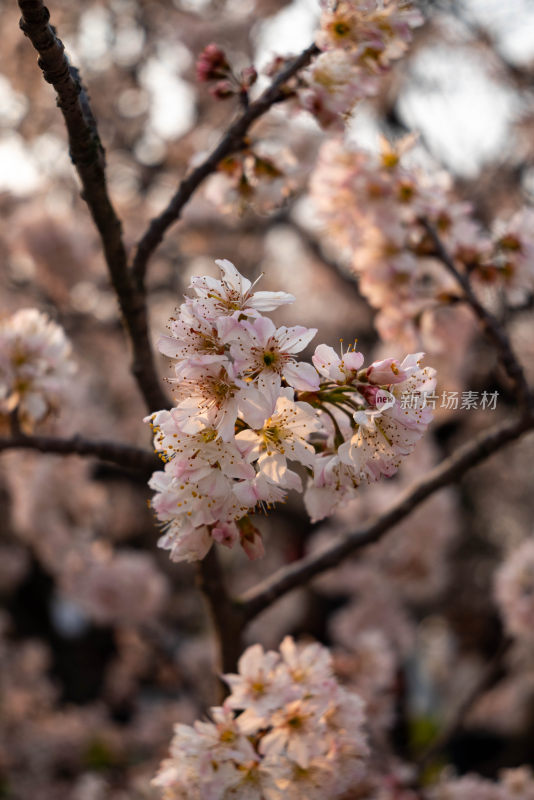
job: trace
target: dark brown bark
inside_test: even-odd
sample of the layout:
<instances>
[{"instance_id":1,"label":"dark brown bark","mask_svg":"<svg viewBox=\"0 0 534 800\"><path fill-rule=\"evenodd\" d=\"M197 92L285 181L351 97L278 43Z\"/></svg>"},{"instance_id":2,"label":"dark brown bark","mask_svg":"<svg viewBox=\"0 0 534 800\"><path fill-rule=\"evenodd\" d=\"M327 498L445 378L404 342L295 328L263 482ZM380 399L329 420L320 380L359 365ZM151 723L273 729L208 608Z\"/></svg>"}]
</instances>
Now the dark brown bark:
<instances>
[{"instance_id":1,"label":"dark brown bark","mask_svg":"<svg viewBox=\"0 0 534 800\"><path fill-rule=\"evenodd\" d=\"M68 439L49 436L28 436L20 434L8 438L0 437L0 452L12 449L21 449L32 450L47 453L54 453L68 455L92 456L101 460L110 462L125 468L144 472L148 474L162 466L158 458L152 453L146 450L125 444L107 441L94 441L85 439L78 435Z\"/></svg>"},{"instance_id":2,"label":"dark brown bark","mask_svg":"<svg viewBox=\"0 0 534 800\"><path fill-rule=\"evenodd\" d=\"M38 63L46 80L53 85L57 95L57 103L63 115L68 134L70 155L82 183L82 196L87 204L100 236L112 284L116 292L126 330L132 346L133 356L132 371L150 412L166 407L168 402L155 368L148 330L147 311L144 294L137 289L129 273L126 250L122 238L122 227L108 194L105 172L105 156L87 94L83 88L77 70L70 65L64 51L64 46L49 23L49 12L40 0L18 0L22 15L20 26L39 54Z\"/></svg>"}]
</instances>

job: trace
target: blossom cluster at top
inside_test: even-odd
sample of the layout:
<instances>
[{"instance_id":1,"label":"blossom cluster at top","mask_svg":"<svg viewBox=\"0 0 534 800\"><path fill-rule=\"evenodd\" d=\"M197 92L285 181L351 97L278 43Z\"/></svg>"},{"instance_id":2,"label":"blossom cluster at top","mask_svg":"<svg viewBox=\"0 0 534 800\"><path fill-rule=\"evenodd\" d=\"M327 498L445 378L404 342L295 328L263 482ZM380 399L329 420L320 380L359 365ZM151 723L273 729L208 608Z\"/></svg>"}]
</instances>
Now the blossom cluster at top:
<instances>
[{"instance_id":1,"label":"blossom cluster at top","mask_svg":"<svg viewBox=\"0 0 534 800\"><path fill-rule=\"evenodd\" d=\"M423 16L411 3L402 0L321 0L322 11L316 41L319 53L308 66L288 81L284 90L296 109L310 113L322 128L342 131L358 102L379 93L383 77L390 72L393 62L402 57L411 42L414 28L423 23ZM219 163L216 173L209 182L206 197L224 213L244 213L249 206L261 213L267 213L285 202L294 191L298 160L291 152L287 137L283 137L284 144L248 141L244 147ZM197 80L209 84L212 95L217 99L238 98L247 105L249 91L258 76L252 64L236 74L226 53L216 43L210 43L201 51L196 63ZM276 56L263 70L273 79L286 67L293 57Z\"/></svg>"},{"instance_id":2,"label":"blossom cluster at top","mask_svg":"<svg viewBox=\"0 0 534 800\"><path fill-rule=\"evenodd\" d=\"M378 93L381 76L390 69L392 63L403 55L412 39L412 30L424 22L421 13L410 4L401 0L341 0L337 2L322 0L323 9L316 43L322 52L301 78L298 94L301 105L313 114L323 127L343 127L344 121L359 100Z\"/></svg>"},{"instance_id":3,"label":"blossom cluster at top","mask_svg":"<svg viewBox=\"0 0 534 800\"><path fill-rule=\"evenodd\" d=\"M385 341L402 341L405 347L419 346L420 332L433 327L429 317L436 308L459 299L460 290L454 279L437 259L435 249L422 220L433 225L450 255L459 267L467 269L474 281L499 283L503 288L522 288L530 290L534 287L534 263L533 210L523 209L507 221L498 220L492 232L486 232L473 216L470 204L454 200L448 173L424 173L406 162L406 155L414 143L414 137L408 136L395 147L383 140L381 154L375 155L334 138L324 144L310 182L310 194L326 233L342 253L347 253L352 268L358 274L360 289L373 307L379 310L375 323L380 334Z\"/></svg>"},{"instance_id":4,"label":"blossom cluster at top","mask_svg":"<svg viewBox=\"0 0 534 800\"><path fill-rule=\"evenodd\" d=\"M299 648L291 637L286 637L280 646L280 653L272 651L264 652L260 644L248 648L239 660L238 674L223 676L232 691L223 706L211 709L213 722L195 722L194 727L178 724L171 745L170 758L164 761L153 783L162 789L164 800L280 800L285 797L294 800L323 800L325 796L339 798L362 777L367 748L363 727L364 719L363 703L357 694L344 690L334 677L330 653L318 643Z\"/></svg>"},{"instance_id":5,"label":"blossom cluster at top","mask_svg":"<svg viewBox=\"0 0 534 800\"><path fill-rule=\"evenodd\" d=\"M302 476L291 466L298 465L309 474L303 500L313 520L327 516L341 499L352 497L359 484L394 474L404 457L411 452L432 418L432 409L425 405L425 396L435 388L434 370L421 366L422 353L409 355L401 363L391 358L363 367L364 355L353 350L339 354L323 343L316 348L311 364L298 360L298 354L311 342L317 331L300 326L275 326L271 319L261 314L293 301L293 296L283 292L258 291L229 261L220 260L221 279L197 276L191 281L192 297L186 297L170 325L171 335L160 339L160 351L176 360L172 382L177 405L170 410L161 410L146 418L152 423L156 450L166 463L164 469L154 473L149 484L156 492L151 504L166 531L159 545L170 550L172 560L199 560L206 555L214 541L230 547L239 541L250 559L263 555L262 538L247 514L285 499L288 490L303 491ZM402 408L401 397L407 392L414 396L409 408Z\"/></svg>"},{"instance_id":6,"label":"blossom cluster at top","mask_svg":"<svg viewBox=\"0 0 534 800\"><path fill-rule=\"evenodd\" d=\"M292 83L291 91L295 91L300 106L314 115L321 126L341 128L359 100L376 95L380 87L380 78L390 70L392 63L402 57L411 42L414 28L423 24L423 15L406 0L321 0L322 14L315 42L321 53ZM212 42L201 53L196 63L197 79L201 82L209 82L212 96L221 100L235 96L245 96L258 77L252 64L236 76L224 51ZM274 76L286 63L285 57L277 56L265 71Z\"/></svg>"},{"instance_id":7,"label":"blossom cluster at top","mask_svg":"<svg viewBox=\"0 0 534 800\"><path fill-rule=\"evenodd\" d=\"M28 432L56 408L67 387L70 378L76 369L71 357L71 346L63 329L46 315L33 308L20 309L10 317L0 318L0 416L16 412L19 424Z\"/></svg>"}]
</instances>

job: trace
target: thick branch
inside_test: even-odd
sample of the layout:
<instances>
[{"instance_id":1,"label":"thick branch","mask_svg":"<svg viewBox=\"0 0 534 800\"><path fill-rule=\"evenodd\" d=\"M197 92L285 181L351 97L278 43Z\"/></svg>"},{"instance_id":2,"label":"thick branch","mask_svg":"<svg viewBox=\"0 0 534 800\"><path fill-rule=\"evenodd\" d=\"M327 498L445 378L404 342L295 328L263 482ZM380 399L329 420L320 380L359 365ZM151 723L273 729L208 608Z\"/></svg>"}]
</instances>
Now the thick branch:
<instances>
[{"instance_id":1,"label":"thick branch","mask_svg":"<svg viewBox=\"0 0 534 800\"><path fill-rule=\"evenodd\" d=\"M13 437L0 437L0 451L15 449L27 449L47 453L54 453L68 455L91 456L114 463L122 467L149 473L161 466L159 459L152 453L143 449L115 442L87 440L78 435L68 439L46 436L28 436L20 435Z\"/></svg>"},{"instance_id":2,"label":"thick branch","mask_svg":"<svg viewBox=\"0 0 534 800\"><path fill-rule=\"evenodd\" d=\"M168 404L156 372L148 334L147 314L144 296L136 288L128 272L127 256L122 237L121 223L111 202L106 186L104 153L86 92L83 88L76 69L70 66L62 44L49 23L49 12L40 0L18 0L22 15L20 26L39 54L39 65L46 81L53 85L57 95L57 103L63 115L68 134L70 154L83 186L82 196L88 207L100 235L111 280L117 295L124 321L133 349L133 372L149 410L164 408Z\"/></svg>"},{"instance_id":3,"label":"thick branch","mask_svg":"<svg viewBox=\"0 0 534 800\"><path fill-rule=\"evenodd\" d=\"M516 356L506 333L499 322L480 302L473 290L467 276L458 270L451 255L447 250L436 230L428 221L423 219L422 223L429 235L434 245L436 254L443 264L461 286L467 301L482 324L487 336L493 343L497 351L503 367L516 389L520 403L525 408L529 406L530 401L530 391L522 368Z\"/></svg>"},{"instance_id":4,"label":"thick branch","mask_svg":"<svg viewBox=\"0 0 534 800\"><path fill-rule=\"evenodd\" d=\"M162 240L169 227L179 219L183 208L200 185L210 174L214 173L223 159L242 148L247 133L252 124L274 105L284 100L290 95L285 84L302 69L306 67L319 51L313 43L283 69L268 88L232 123L215 149L204 161L183 179L167 207L158 217L154 218L138 244L132 267L137 286L141 289L144 283L148 260Z\"/></svg>"},{"instance_id":5,"label":"thick branch","mask_svg":"<svg viewBox=\"0 0 534 800\"><path fill-rule=\"evenodd\" d=\"M469 470L508 443L516 439L526 431L534 429L534 415L529 415L514 421L508 421L475 438L462 447L406 490L386 512L371 520L358 530L336 542L322 552L310 555L284 567L244 595L240 600L247 622L288 592L306 583L315 576L338 565L349 554L380 539L386 532L410 514L412 510L438 490L458 480Z\"/></svg>"},{"instance_id":6,"label":"thick branch","mask_svg":"<svg viewBox=\"0 0 534 800\"><path fill-rule=\"evenodd\" d=\"M242 610L230 597L225 586L221 567L216 549L213 546L207 556L198 565L198 584L207 601L214 626L219 649L220 670L224 673L235 672L238 659L242 651L242 633L244 626L244 619Z\"/></svg>"}]
</instances>

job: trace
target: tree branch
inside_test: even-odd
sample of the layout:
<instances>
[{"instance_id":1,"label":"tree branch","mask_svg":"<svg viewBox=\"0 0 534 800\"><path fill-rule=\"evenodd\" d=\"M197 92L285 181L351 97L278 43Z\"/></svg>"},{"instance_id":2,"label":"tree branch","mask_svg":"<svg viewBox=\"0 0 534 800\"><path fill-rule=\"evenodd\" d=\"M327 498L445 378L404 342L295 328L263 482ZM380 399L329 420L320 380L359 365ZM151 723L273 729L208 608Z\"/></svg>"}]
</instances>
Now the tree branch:
<instances>
[{"instance_id":1,"label":"tree branch","mask_svg":"<svg viewBox=\"0 0 534 800\"><path fill-rule=\"evenodd\" d=\"M22 15L19 25L39 54L38 63L46 81L52 84L56 92L58 105L63 115L68 134L70 155L82 183L82 194L100 235L112 284L116 292L126 329L132 344L133 354L132 371L149 410L153 411L168 405L155 368L148 332L146 303L143 293L138 291L129 274L126 250L122 238L122 226L110 199L106 186L104 150L100 141L88 98L79 78L78 71L70 65L64 51L64 46L49 23L49 12L40 0L18 0Z\"/></svg>"},{"instance_id":2,"label":"tree branch","mask_svg":"<svg viewBox=\"0 0 534 800\"><path fill-rule=\"evenodd\" d=\"M508 337L500 323L481 303L474 292L467 276L458 270L451 255L446 248L435 228L428 220L422 218L421 223L429 235L435 248L436 255L462 288L467 301L482 324L487 336L494 344L503 367L516 389L520 403L523 408L528 408L532 402L529 387L522 368L514 352Z\"/></svg>"},{"instance_id":3,"label":"tree branch","mask_svg":"<svg viewBox=\"0 0 534 800\"><path fill-rule=\"evenodd\" d=\"M219 650L220 670L224 673L235 672L238 659L242 651L242 633L245 621L241 607L232 600L228 593L224 583L222 571L215 545L214 545L208 554L198 565L198 586L206 598L215 630Z\"/></svg>"},{"instance_id":4,"label":"tree branch","mask_svg":"<svg viewBox=\"0 0 534 800\"><path fill-rule=\"evenodd\" d=\"M510 442L516 439L527 431L534 429L534 414L530 413L517 420L502 423L464 445L405 491L386 512L371 520L357 531L342 538L320 553L309 555L278 570L275 574L252 589L239 599L247 622L288 592L306 583L315 576L338 565L346 556L358 549L377 541L390 529L410 514L412 510L437 491L462 477L467 471Z\"/></svg>"},{"instance_id":5,"label":"tree branch","mask_svg":"<svg viewBox=\"0 0 534 800\"><path fill-rule=\"evenodd\" d=\"M161 214L153 219L137 246L133 262L132 269L137 288L141 290L144 284L148 261L171 225L179 219L183 208L196 190L209 175L215 172L220 162L226 157L242 148L245 137L251 125L274 105L286 99L290 94L285 86L287 81L308 65L313 58L321 51L313 43L282 70L272 83L230 126L217 146L207 158L183 179L167 207Z\"/></svg>"},{"instance_id":6,"label":"tree branch","mask_svg":"<svg viewBox=\"0 0 534 800\"><path fill-rule=\"evenodd\" d=\"M125 444L105 441L90 441L78 435L68 439L46 436L28 436L20 434L15 437L0 437L0 452L15 449L24 449L33 450L45 453L54 453L68 455L91 456L114 463L124 468L138 470L150 473L162 465L158 458L148 451Z\"/></svg>"}]
</instances>

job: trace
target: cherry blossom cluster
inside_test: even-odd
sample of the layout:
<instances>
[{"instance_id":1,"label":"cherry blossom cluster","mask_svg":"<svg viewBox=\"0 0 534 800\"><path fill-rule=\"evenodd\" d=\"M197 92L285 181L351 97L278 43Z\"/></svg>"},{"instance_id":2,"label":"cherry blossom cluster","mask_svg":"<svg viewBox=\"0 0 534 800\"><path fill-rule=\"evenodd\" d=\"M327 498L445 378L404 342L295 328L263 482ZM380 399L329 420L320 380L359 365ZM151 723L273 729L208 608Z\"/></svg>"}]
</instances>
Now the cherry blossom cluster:
<instances>
[{"instance_id":1,"label":"cherry blossom cluster","mask_svg":"<svg viewBox=\"0 0 534 800\"><path fill-rule=\"evenodd\" d=\"M500 567L496 575L495 586L496 599L507 630L512 636L534 640L534 537L525 541L509 555Z\"/></svg>"},{"instance_id":2,"label":"cherry blossom cluster","mask_svg":"<svg viewBox=\"0 0 534 800\"><path fill-rule=\"evenodd\" d=\"M166 531L158 544L169 551L174 561L203 559L215 541L231 548L238 541L251 559L263 555L262 538L247 514L286 499L287 490L303 491L302 475L289 466L288 461L309 475L303 499L313 520L326 517L341 499L352 497L359 484L394 474L404 457L411 453L433 416L425 399L435 388L435 370L421 366L422 353L407 356L401 363L391 358L363 367L364 355L351 349L339 355L325 343L317 346L310 365L296 357L310 342L318 331L300 326L275 326L271 319L261 314L293 301L293 296L283 292L258 291L229 261L220 260L221 279L194 277L191 283L193 297L186 297L170 325L171 335L160 338L160 351L176 360L172 382L177 405L171 410L160 410L147 418L153 427L155 448L165 462L165 469L154 473L149 484L156 492L151 504ZM407 391L412 397L409 408L400 401Z\"/></svg>"},{"instance_id":3,"label":"cherry blossom cluster","mask_svg":"<svg viewBox=\"0 0 534 800\"><path fill-rule=\"evenodd\" d=\"M164 761L153 783L161 789L164 800L278 800L282 798L318 800L327 796L337 798L361 780L368 751L364 731L364 704L357 694L346 691L338 683L333 673L330 653L318 643L299 648L291 637L286 637L280 646L280 652L264 651L261 645L250 646L239 660L238 673L223 676L232 691L222 707L211 708L212 721L195 723L193 727L177 724L171 745L170 758Z\"/></svg>"},{"instance_id":4,"label":"cherry blossom cluster","mask_svg":"<svg viewBox=\"0 0 534 800\"><path fill-rule=\"evenodd\" d=\"M407 346L419 345L425 330L433 330L432 312L439 307L457 301L460 291L453 278L437 259L434 246L421 220L426 220L434 226L452 258L478 282L499 282L504 287L532 289L534 285L534 241L532 218L534 212L524 209L507 221L497 221L492 232L485 232L473 217L470 204L454 200L450 176L445 172L427 173L406 163L406 154L416 140L410 135L394 147L383 139L381 154L374 155L362 149L348 146L339 140L328 140L321 149L317 167L310 180L310 193L326 233L347 259L358 276L361 290L372 306L380 311L375 321L380 334L385 341L400 340Z\"/></svg>"},{"instance_id":5,"label":"cherry blossom cluster","mask_svg":"<svg viewBox=\"0 0 534 800\"><path fill-rule=\"evenodd\" d=\"M156 617L161 610L167 597L168 585L164 576L157 568L150 554L122 548L114 554L105 551L99 554L97 547L93 547L91 551L83 550L76 555L72 552L60 573L58 583L65 596L90 619L99 625L108 625L119 624L133 626L144 623Z\"/></svg>"},{"instance_id":6,"label":"cherry blossom cluster","mask_svg":"<svg viewBox=\"0 0 534 800\"><path fill-rule=\"evenodd\" d=\"M499 219L495 222L492 233L493 250L491 260L479 270L481 277L491 281L499 280L506 288L519 289L534 291L534 209L525 206L510 217L507 221Z\"/></svg>"},{"instance_id":7,"label":"cherry blossom cluster","mask_svg":"<svg viewBox=\"0 0 534 800\"><path fill-rule=\"evenodd\" d=\"M10 317L0 318L0 416L15 412L23 429L29 431L55 409L68 388L69 381L75 370L75 365L71 358L71 346L63 329L46 315L33 308L20 309Z\"/></svg>"},{"instance_id":8,"label":"cherry blossom cluster","mask_svg":"<svg viewBox=\"0 0 534 800\"><path fill-rule=\"evenodd\" d=\"M469 775L458 779L444 780L435 788L430 791L429 796L430 800L534 800L534 777L529 767L520 767L513 769L507 769L502 771L499 781L495 782L473 775Z\"/></svg>"},{"instance_id":9,"label":"cherry blossom cluster","mask_svg":"<svg viewBox=\"0 0 534 800\"><path fill-rule=\"evenodd\" d=\"M400 0L358 0L342 0L338 2L323 0L320 27L315 42L322 52L307 71L302 75L298 92L300 104L313 114L323 127L343 127L345 120L359 100L376 94L379 89L381 76L389 70L392 63L403 55L412 39L412 30L423 23L423 17L411 4Z\"/></svg>"},{"instance_id":10,"label":"cherry blossom cluster","mask_svg":"<svg viewBox=\"0 0 534 800\"><path fill-rule=\"evenodd\" d=\"M241 149L239 153L229 156L219 163L216 173L209 182L206 191L206 198L223 213L236 213L241 216L250 206L258 213L268 213L278 207L289 198L296 188L295 172L296 168L296 160L288 148L276 142L263 140L251 143Z\"/></svg>"},{"instance_id":11,"label":"cherry blossom cluster","mask_svg":"<svg viewBox=\"0 0 534 800\"><path fill-rule=\"evenodd\" d=\"M293 82L292 91L296 92L300 106L314 115L321 126L341 128L359 100L376 95L379 90L381 77L390 70L392 63L402 57L411 42L414 28L423 24L423 15L406 0L321 0L322 12L315 43L321 52L308 69L303 71ZM258 77L254 66L248 66L236 76L224 51L213 42L202 51L196 63L197 80L211 84L210 92L219 100L239 95L246 102L247 93ZM286 59L277 56L266 70L271 77L285 65Z\"/></svg>"},{"instance_id":12,"label":"cherry blossom cluster","mask_svg":"<svg viewBox=\"0 0 534 800\"><path fill-rule=\"evenodd\" d=\"M319 52L309 66L289 81L285 89L287 96L295 99L295 106L312 114L322 127L343 130L345 123L359 100L378 94L383 75L389 71L393 62L403 55L411 41L413 29L423 23L422 14L405 0L344 0L337 2L321 0L322 12L316 42ZM295 159L286 148L277 147L270 153L264 153L260 144L247 144L242 151L223 160L217 167L217 173L209 184L207 196L224 213L236 211L241 214L250 205L263 214L284 202L294 189ZM237 75L226 52L214 42L204 48L196 62L197 81L210 84L211 95L220 100L236 96L245 108L249 100L249 91L257 79L256 69L250 64ZM275 78L291 59L277 55L263 70L269 77Z\"/></svg>"}]
</instances>

